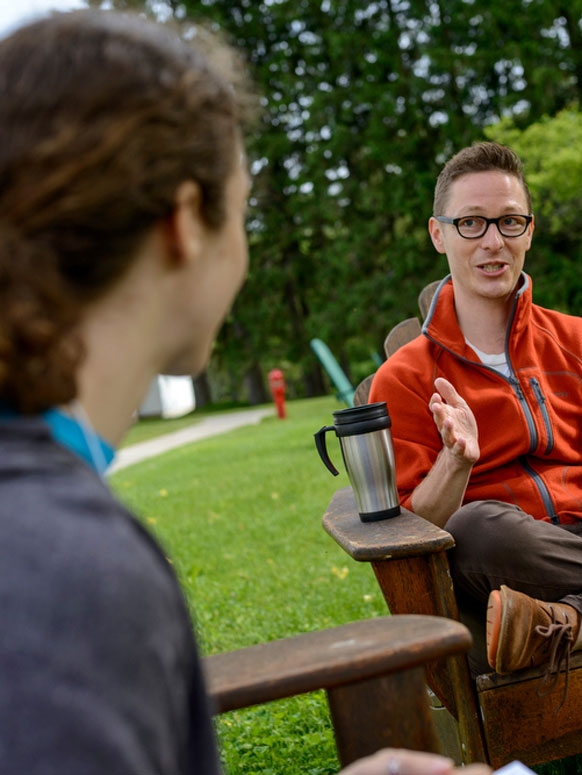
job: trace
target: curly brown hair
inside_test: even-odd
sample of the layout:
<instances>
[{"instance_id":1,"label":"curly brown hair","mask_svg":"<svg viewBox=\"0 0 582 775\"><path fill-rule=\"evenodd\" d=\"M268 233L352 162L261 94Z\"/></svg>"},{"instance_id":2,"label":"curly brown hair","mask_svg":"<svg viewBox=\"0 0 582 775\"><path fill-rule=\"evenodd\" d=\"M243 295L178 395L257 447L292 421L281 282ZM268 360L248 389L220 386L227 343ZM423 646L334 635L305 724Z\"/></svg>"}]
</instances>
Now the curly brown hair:
<instances>
[{"instance_id":1,"label":"curly brown hair","mask_svg":"<svg viewBox=\"0 0 582 775\"><path fill-rule=\"evenodd\" d=\"M231 48L200 27L188 43L176 31L133 15L88 10L57 14L23 27L0 42L0 398L26 414L70 401L76 394L76 373L84 353L75 333L85 304L105 293L129 269L140 242L154 223L172 213L177 186L186 179L196 180L202 191L202 215L210 228L220 228L225 218L225 185L236 161L237 140L255 104L244 70Z\"/></svg>"},{"instance_id":2,"label":"curly brown hair","mask_svg":"<svg viewBox=\"0 0 582 775\"><path fill-rule=\"evenodd\" d=\"M446 209L451 185L455 180L464 175L472 173L494 171L501 171L512 175L517 178L523 189L526 199L529 214L533 213L531 195L524 176L523 165L517 154L511 148L492 142L477 142L463 149L456 154L446 163L438 177L435 189L433 208L433 215L446 215Z\"/></svg>"}]
</instances>

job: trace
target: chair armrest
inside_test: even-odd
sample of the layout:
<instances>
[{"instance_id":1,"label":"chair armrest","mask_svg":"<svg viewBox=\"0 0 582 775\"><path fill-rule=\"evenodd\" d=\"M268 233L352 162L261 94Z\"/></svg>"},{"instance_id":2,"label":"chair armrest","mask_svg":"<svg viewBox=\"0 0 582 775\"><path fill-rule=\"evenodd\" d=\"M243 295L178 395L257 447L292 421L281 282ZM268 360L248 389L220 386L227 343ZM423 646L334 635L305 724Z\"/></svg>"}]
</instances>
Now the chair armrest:
<instances>
[{"instance_id":1,"label":"chair armrest","mask_svg":"<svg viewBox=\"0 0 582 775\"><path fill-rule=\"evenodd\" d=\"M323 517L322 523L325 530L354 560L372 562L391 559L401 559L446 551L454 546L454 540L450 534L410 511L403 509L401 515L394 518L365 523L360 520L352 488L348 486L337 491L333 496Z\"/></svg>"},{"instance_id":2,"label":"chair armrest","mask_svg":"<svg viewBox=\"0 0 582 775\"><path fill-rule=\"evenodd\" d=\"M347 487L335 492L323 518L324 529L355 561L369 561L391 614L401 616L415 615L443 617L449 620L459 620L459 614L450 572L447 550L454 546L454 539L449 533L404 508L400 516L367 524L360 520L352 489ZM464 747L463 761L484 761L479 711L466 657L458 655L444 661L426 664L426 682L459 724L459 735Z\"/></svg>"},{"instance_id":3,"label":"chair armrest","mask_svg":"<svg viewBox=\"0 0 582 775\"><path fill-rule=\"evenodd\" d=\"M207 657L203 661L208 690L215 709L219 713L313 691L344 686L421 666L430 661L468 650L472 641L469 632L461 623L439 617L407 615L378 617L257 645L243 649Z\"/></svg>"}]
</instances>

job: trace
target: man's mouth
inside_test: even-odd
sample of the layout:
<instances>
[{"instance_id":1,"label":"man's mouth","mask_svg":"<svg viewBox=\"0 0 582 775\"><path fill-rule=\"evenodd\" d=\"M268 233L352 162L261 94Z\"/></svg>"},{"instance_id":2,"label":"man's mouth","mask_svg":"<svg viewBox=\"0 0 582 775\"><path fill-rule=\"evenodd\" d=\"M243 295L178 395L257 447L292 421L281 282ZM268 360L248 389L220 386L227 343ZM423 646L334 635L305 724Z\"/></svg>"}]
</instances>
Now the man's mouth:
<instances>
[{"instance_id":1,"label":"man's mouth","mask_svg":"<svg viewBox=\"0 0 582 775\"><path fill-rule=\"evenodd\" d=\"M505 265L504 263L491 263L485 264L479 266L480 269L487 273L494 273L499 271L503 269Z\"/></svg>"}]
</instances>

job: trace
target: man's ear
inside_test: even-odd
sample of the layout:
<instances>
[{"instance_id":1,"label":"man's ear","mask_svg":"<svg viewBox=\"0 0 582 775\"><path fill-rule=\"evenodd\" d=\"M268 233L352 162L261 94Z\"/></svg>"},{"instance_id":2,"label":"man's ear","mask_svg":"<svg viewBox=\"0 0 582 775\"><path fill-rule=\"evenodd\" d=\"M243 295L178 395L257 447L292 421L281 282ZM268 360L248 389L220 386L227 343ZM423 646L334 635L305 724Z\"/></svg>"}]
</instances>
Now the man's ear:
<instances>
[{"instance_id":1,"label":"man's ear","mask_svg":"<svg viewBox=\"0 0 582 775\"><path fill-rule=\"evenodd\" d=\"M188 180L181 183L176 190L174 209L164 225L165 237L167 241L169 259L176 264L182 264L196 258L201 250L202 235L204 228L201 212L202 198L202 193L199 185L193 181Z\"/></svg>"},{"instance_id":2,"label":"man's ear","mask_svg":"<svg viewBox=\"0 0 582 775\"><path fill-rule=\"evenodd\" d=\"M446 253L443 233L440 222L433 217L430 217L428 224L428 230L435 249L442 254Z\"/></svg>"}]
</instances>

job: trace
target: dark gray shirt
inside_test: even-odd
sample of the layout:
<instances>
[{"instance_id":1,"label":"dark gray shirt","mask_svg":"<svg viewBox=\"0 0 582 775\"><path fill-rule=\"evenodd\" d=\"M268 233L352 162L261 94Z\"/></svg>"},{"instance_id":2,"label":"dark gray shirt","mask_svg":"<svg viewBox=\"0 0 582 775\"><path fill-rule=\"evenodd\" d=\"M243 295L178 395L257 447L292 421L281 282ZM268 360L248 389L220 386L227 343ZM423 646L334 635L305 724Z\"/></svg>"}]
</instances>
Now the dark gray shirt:
<instances>
[{"instance_id":1,"label":"dark gray shirt","mask_svg":"<svg viewBox=\"0 0 582 775\"><path fill-rule=\"evenodd\" d=\"M157 775L216 774L219 770L213 732L187 609L171 567L160 548L92 470L68 450L54 442L42 420L19 418L0 421L0 775Z\"/></svg>"}]
</instances>

